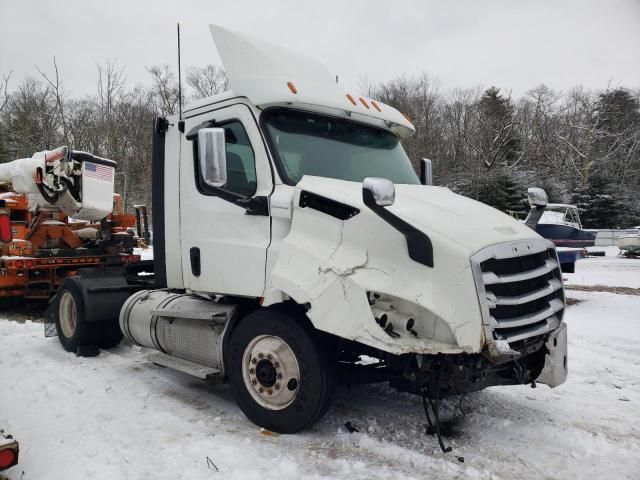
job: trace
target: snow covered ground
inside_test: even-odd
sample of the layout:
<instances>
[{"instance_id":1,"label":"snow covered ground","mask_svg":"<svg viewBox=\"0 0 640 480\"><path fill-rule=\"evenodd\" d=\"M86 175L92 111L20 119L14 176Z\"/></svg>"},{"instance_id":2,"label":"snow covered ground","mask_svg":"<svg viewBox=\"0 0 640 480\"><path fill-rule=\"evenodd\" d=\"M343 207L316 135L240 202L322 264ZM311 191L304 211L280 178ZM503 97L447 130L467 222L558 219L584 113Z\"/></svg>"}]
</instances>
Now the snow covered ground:
<instances>
[{"instance_id":1,"label":"snow covered ground","mask_svg":"<svg viewBox=\"0 0 640 480\"><path fill-rule=\"evenodd\" d=\"M382 385L339 390L329 414L308 432L290 436L264 435L243 416L224 385L210 385L179 373L153 366L146 361L146 351L124 344L95 358L79 358L62 350L56 339L43 339L42 324L0 318L0 427L14 434L21 444L20 465L4 473L11 479L243 479L416 479L420 478L563 479L593 478L614 479L638 479L640 470L640 296L602 292L567 291L569 297L580 301L568 308L570 375L568 381L557 389L521 387L496 387L445 403L445 419L452 431L444 441L454 447L452 454L441 454L435 438L424 434L425 421L418 398L398 393ZM580 260L570 284L640 287L640 261L609 257ZM348 433L343 424L350 421L360 433Z\"/></svg>"},{"instance_id":2,"label":"snow covered ground","mask_svg":"<svg viewBox=\"0 0 640 480\"><path fill-rule=\"evenodd\" d=\"M609 247L589 247L588 249L594 251L605 251L606 257L595 257L584 260L580 260L576 265L576 273L571 275L566 275L568 285L595 285L625 287L640 288L640 272L637 266L638 261L617 256L619 251L618 247L607 246Z\"/></svg>"}]
</instances>

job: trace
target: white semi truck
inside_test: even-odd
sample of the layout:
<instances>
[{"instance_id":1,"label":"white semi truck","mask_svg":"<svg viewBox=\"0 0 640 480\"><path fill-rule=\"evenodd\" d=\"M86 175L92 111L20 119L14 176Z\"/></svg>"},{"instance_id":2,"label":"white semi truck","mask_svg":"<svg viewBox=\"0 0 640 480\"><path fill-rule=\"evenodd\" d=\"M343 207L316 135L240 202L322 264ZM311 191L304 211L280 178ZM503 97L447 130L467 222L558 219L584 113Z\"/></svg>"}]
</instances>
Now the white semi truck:
<instances>
[{"instance_id":1,"label":"white semi truck","mask_svg":"<svg viewBox=\"0 0 640 480\"><path fill-rule=\"evenodd\" d=\"M212 25L211 30L233 90L196 102L179 115L155 120L152 165L154 261L132 268L87 272L64 281L48 312L48 320L56 324L61 343L69 351L81 351L89 344L111 344L121 333L134 343L158 351L149 358L155 363L201 377L227 380L238 404L250 420L273 431L291 433L311 425L327 411L336 383L388 382L397 389L436 399L498 385L547 383L551 388L564 382L567 372L566 326L563 320L564 290L554 245L521 223L485 205L430 184L428 163L424 162L421 183L400 143L415 132L412 123L398 111L382 102L345 93L322 65L295 52ZM154 276L139 274L146 269Z\"/></svg>"}]
</instances>

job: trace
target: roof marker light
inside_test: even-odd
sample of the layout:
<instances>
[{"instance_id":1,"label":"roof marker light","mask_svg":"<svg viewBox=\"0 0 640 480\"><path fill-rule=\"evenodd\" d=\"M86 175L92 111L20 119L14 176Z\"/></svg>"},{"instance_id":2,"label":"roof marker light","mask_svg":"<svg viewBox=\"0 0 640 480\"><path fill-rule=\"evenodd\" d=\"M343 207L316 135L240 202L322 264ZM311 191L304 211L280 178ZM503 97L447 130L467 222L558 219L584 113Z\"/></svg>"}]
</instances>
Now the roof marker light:
<instances>
[{"instance_id":1,"label":"roof marker light","mask_svg":"<svg viewBox=\"0 0 640 480\"><path fill-rule=\"evenodd\" d=\"M381 109L377 102L373 100L370 100L371 104L375 107L374 108L380 112L381 112Z\"/></svg>"},{"instance_id":2,"label":"roof marker light","mask_svg":"<svg viewBox=\"0 0 640 480\"><path fill-rule=\"evenodd\" d=\"M289 89L293 94L297 94L297 90L293 83L291 82L287 82L287 85Z\"/></svg>"},{"instance_id":3,"label":"roof marker light","mask_svg":"<svg viewBox=\"0 0 640 480\"><path fill-rule=\"evenodd\" d=\"M352 104L357 106L357 102L355 100L350 94L346 94L346 96L348 99Z\"/></svg>"},{"instance_id":4,"label":"roof marker light","mask_svg":"<svg viewBox=\"0 0 640 480\"><path fill-rule=\"evenodd\" d=\"M368 109L370 108L368 104L364 98L360 97L359 99L362 104Z\"/></svg>"}]
</instances>

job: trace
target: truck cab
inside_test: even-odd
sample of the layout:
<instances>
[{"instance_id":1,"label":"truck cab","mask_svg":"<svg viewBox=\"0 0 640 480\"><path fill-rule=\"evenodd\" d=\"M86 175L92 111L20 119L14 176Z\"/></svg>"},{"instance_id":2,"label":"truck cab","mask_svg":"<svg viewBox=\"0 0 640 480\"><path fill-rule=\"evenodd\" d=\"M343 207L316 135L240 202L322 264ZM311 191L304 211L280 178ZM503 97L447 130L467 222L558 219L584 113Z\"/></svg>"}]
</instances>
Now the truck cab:
<instances>
[{"instance_id":1,"label":"truck cab","mask_svg":"<svg viewBox=\"0 0 640 480\"><path fill-rule=\"evenodd\" d=\"M118 307L121 332L134 343L158 350L151 361L204 378L217 377L227 380L240 407L255 424L289 434L313 424L327 409L336 383L390 382L396 389L435 399L497 385L546 383L554 388L566 379L566 334L563 285L554 245L507 215L444 188L421 183L400 143L416 130L404 115L382 102L344 92L324 66L298 53L212 25L211 30L233 90L195 103L178 116L157 119L154 127L153 170L154 288L138 288L127 280L131 295L111 302ZM84 305L92 300L82 291Z\"/></svg>"}]
</instances>

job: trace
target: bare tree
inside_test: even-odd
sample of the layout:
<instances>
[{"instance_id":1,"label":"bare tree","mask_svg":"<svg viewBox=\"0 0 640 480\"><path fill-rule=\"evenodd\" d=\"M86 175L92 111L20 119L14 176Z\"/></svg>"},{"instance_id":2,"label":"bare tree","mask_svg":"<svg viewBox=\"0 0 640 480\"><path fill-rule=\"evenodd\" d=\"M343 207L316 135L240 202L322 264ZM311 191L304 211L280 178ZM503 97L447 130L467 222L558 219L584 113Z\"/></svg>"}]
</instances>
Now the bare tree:
<instances>
[{"instance_id":1,"label":"bare tree","mask_svg":"<svg viewBox=\"0 0 640 480\"><path fill-rule=\"evenodd\" d=\"M98 81L97 83L101 122L105 130L104 154L108 156L113 156L114 144L113 132L114 128L113 111L118 98L124 88L126 80L124 73L124 66L119 66L116 61L107 60L104 66L97 64L98 74Z\"/></svg>"},{"instance_id":2,"label":"bare tree","mask_svg":"<svg viewBox=\"0 0 640 480\"><path fill-rule=\"evenodd\" d=\"M9 81L11 76L13 72L11 71L7 74L3 74L3 79L0 83L0 114L4 110L7 105L9 100L8 87Z\"/></svg>"},{"instance_id":3,"label":"bare tree","mask_svg":"<svg viewBox=\"0 0 640 480\"><path fill-rule=\"evenodd\" d=\"M194 89L193 99L198 99L205 98L225 91L229 89L229 80L227 75L223 68L211 64L204 67L196 67L188 69L186 76L186 81L188 85Z\"/></svg>"},{"instance_id":4,"label":"bare tree","mask_svg":"<svg viewBox=\"0 0 640 480\"><path fill-rule=\"evenodd\" d=\"M64 107L66 94L60 76L55 56L53 57L54 75L53 80L51 79L36 66L36 68L40 74L50 86L55 97L58 113L60 117L60 121L62 126L63 136L63 141L65 145L69 145L69 140L66 116Z\"/></svg>"},{"instance_id":5,"label":"bare tree","mask_svg":"<svg viewBox=\"0 0 640 480\"><path fill-rule=\"evenodd\" d=\"M30 156L36 151L54 147L60 140L60 124L54 97L49 87L43 88L42 84L31 77L27 77L10 95L10 100L3 111L0 121L2 125L3 149L6 160Z\"/></svg>"},{"instance_id":6,"label":"bare tree","mask_svg":"<svg viewBox=\"0 0 640 480\"><path fill-rule=\"evenodd\" d=\"M156 108L159 113L164 116L169 115L173 115L177 113L180 99L179 96L179 90L175 75L170 69L169 65L165 65L159 66L154 66L146 69L151 74L153 83L152 88L152 93L156 104Z\"/></svg>"}]
</instances>

